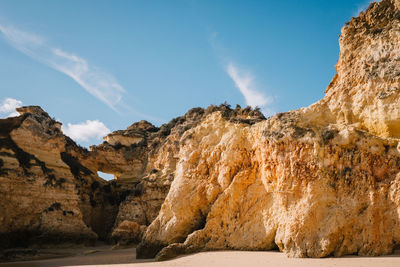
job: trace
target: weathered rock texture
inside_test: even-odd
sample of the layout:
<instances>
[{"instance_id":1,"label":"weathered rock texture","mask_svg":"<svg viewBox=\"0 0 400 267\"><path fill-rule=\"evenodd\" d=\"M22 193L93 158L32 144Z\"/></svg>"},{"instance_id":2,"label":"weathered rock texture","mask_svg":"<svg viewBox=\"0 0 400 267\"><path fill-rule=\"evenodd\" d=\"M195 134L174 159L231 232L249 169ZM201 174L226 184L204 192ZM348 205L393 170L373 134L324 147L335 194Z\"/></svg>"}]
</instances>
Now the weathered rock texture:
<instances>
[{"instance_id":1,"label":"weathered rock texture","mask_svg":"<svg viewBox=\"0 0 400 267\"><path fill-rule=\"evenodd\" d=\"M400 1L386 0L379 3L372 3L366 12L361 13L359 17L354 18L344 26L339 41L341 50L339 59L336 67L337 73L326 90L326 96L320 101L308 108L304 120L308 120L314 124L354 124L359 128L381 137L400 137L400 100L399 96L400 57L400 12L398 8Z\"/></svg>"},{"instance_id":2,"label":"weathered rock texture","mask_svg":"<svg viewBox=\"0 0 400 267\"><path fill-rule=\"evenodd\" d=\"M124 246L132 244L137 244L141 239L143 234L146 229L146 225L139 225L138 223L131 221L126 220L121 223L118 226L112 233L112 237L116 242L118 246Z\"/></svg>"},{"instance_id":3,"label":"weathered rock texture","mask_svg":"<svg viewBox=\"0 0 400 267\"><path fill-rule=\"evenodd\" d=\"M198 108L191 109L183 116L174 119L158 128L145 121L135 123L123 131L116 131L107 136L103 144L91 147L91 160L95 162L98 170L109 173L114 173L121 188L125 188L122 192L127 192L127 198L120 204L115 223L116 230L120 222L127 221L134 222L142 226L148 226L157 216L175 176L176 167L179 157L182 136L189 130L200 124L211 114L216 113L221 114L225 119L237 123L252 124L266 119L260 111L247 108L243 109L239 106L232 110L226 105L212 106L206 109ZM118 230L113 236L119 237Z\"/></svg>"},{"instance_id":4,"label":"weathered rock texture","mask_svg":"<svg viewBox=\"0 0 400 267\"><path fill-rule=\"evenodd\" d=\"M107 136L103 144L91 147L90 151L81 148L61 132L60 125L38 107L27 107L19 109L21 116L0 121L0 247L43 243L78 242L112 238L124 245L142 239L137 251L138 257L156 257L161 260L180 254L206 250L230 249L247 250L266 250L279 248L290 256L311 257L339 256L348 254L371 255L389 254L400 242L400 0L384 0L374 4L357 18L353 18L343 29L340 39L341 54L336 67L337 73L328 87L324 98L310 107L279 114L267 119L257 110L236 108L232 109L226 105L204 109L196 108L158 128L145 121L137 122L123 131L117 131ZM97 177L97 171L115 174L116 180L107 182Z\"/></svg>"},{"instance_id":5,"label":"weathered rock texture","mask_svg":"<svg viewBox=\"0 0 400 267\"><path fill-rule=\"evenodd\" d=\"M77 145L61 132L61 124L53 119L39 107L35 106L19 108L21 116L0 120L0 196L0 248L23 246L38 246L71 243L91 243L98 239L107 240L111 239L123 245L138 242L144 231L157 215L166 196L174 176L180 147L179 141L186 131L198 125L211 113L223 112L228 119L252 123L265 119L259 111L238 108L233 110L224 105L218 107L212 106L207 109L196 108L158 128L145 121L135 123L123 131L117 131L105 137L105 142L98 146L91 146L91 152ZM117 179L108 182L98 177L98 170L114 174Z\"/></svg>"},{"instance_id":6,"label":"weathered rock texture","mask_svg":"<svg viewBox=\"0 0 400 267\"><path fill-rule=\"evenodd\" d=\"M389 254L400 242L400 108L400 1L384 0L379 3L372 3L368 10L352 20L343 28L340 40L341 54L336 68L337 73L328 87L324 98L310 107L277 115L267 120L252 125L231 123L218 112L208 115L204 121L183 134L179 141L175 179L157 217L148 228L138 249L138 257L154 257L157 253L160 260L169 258L178 254L206 250L230 249L247 250L267 250L277 248L293 257L313 257L338 256L350 254L367 255Z\"/></svg>"},{"instance_id":7,"label":"weathered rock texture","mask_svg":"<svg viewBox=\"0 0 400 267\"><path fill-rule=\"evenodd\" d=\"M0 247L6 247L47 244L51 243L80 242L89 243L99 238L106 238L113 224L118 208L114 202L116 202L109 184L98 177L95 170L81 164L77 158L87 156L88 151L79 147L70 139L62 134L60 128L61 124L53 120L39 107L25 107L18 109L22 116L0 120Z\"/></svg>"}]
</instances>

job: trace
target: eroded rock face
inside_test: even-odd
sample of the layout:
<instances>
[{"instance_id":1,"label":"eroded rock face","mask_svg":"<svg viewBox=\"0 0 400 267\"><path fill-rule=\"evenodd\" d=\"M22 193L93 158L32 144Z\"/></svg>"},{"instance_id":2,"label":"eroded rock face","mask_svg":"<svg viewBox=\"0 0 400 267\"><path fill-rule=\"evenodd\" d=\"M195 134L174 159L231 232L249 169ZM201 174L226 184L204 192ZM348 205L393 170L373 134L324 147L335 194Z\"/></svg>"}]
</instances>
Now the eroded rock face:
<instances>
[{"instance_id":1,"label":"eroded rock face","mask_svg":"<svg viewBox=\"0 0 400 267\"><path fill-rule=\"evenodd\" d=\"M0 204L1 246L5 247L35 243L67 239L85 241L93 241L98 237L83 221L83 213L79 206L85 204L81 200L76 188L81 185L81 181L76 181L70 170L69 166L62 160L60 153L66 153L65 141L60 131L60 127L42 110L38 107L18 109L23 114L19 117L1 120L1 147L1 161L0 189L1 195ZM86 175L90 175L91 171L87 170Z\"/></svg>"},{"instance_id":2,"label":"eroded rock face","mask_svg":"<svg viewBox=\"0 0 400 267\"><path fill-rule=\"evenodd\" d=\"M107 240L111 238L123 245L132 242L137 242L143 231L156 217L167 194L171 183L174 178L178 153L180 149L179 141L185 132L199 124L211 113L224 112L226 119L249 124L265 119L259 111L238 108L233 110L224 105L218 107L212 106L207 109L196 108L158 128L145 121L135 123L124 131L117 131L106 137L103 144L91 147L89 151L77 145L61 132L61 124L53 119L38 106L23 107L18 110L22 116L0 120L0 209L0 248L20 246L38 246L71 243L90 243L98 239ZM98 170L114 174L116 179L108 182L98 177ZM137 225L141 232L133 231L132 225Z\"/></svg>"},{"instance_id":3,"label":"eroded rock face","mask_svg":"<svg viewBox=\"0 0 400 267\"><path fill-rule=\"evenodd\" d=\"M392 0L386 0L379 3L372 3L367 11L362 13L357 18L353 18L343 27L339 42L341 51L336 67L337 73L326 90L326 96L320 101L306 109L306 115L304 119L310 120L311 124L332 124L336 123L355 124L357 128L363 129L376 135L384 137L400 137L400 112L398 108L400 104L398 96L399 92L400 58L400 12L398 8L399 2Z\"/></svg>"},{"instance_id":4,"label":"eroded rock face","mask_svg":"<svg viewBox=\"0 0 400 267\"><path fill-rule=\"evenodd\" d=\"M32 106L17 109L22 116L0 120L0 248L22 246L61 245L67 243L92 243L99 238L104 240L108 239L116 218L119 204L123 200L122 192L119 188L117 183L107 182L97 176L96 164L90 158L90 152L78 146L69 138L61 133L61 124L52 119L40 107Z\"/></svg>"},{"instance_id":5,"label":"eroded rock face","mask_svg":"<svg viewBox=\"0 0 400 267\"><path fill-rule=\"evenodd\" d=\"M206 250L230 249L247 250L266 250L278 248L290 256L311 257L339 256L348 254L371 255L389 254L400 242L400 65L398 61L400 37L400 1L384 0L372 4L368 10L352 20L343 28L340 40L341 54L336 66L337 74L328 87L324 98L310 107L279 114L267 119L257 110L236 108L232 109L226 105L212 106L206 109L196 108L158 128L145 121L135 123L125 130L114 132L106 137L103 144L91 147L91 152L79 147L61 132L59 123L52 120L40 107L26 107L19 109L21 116L0 121L0 247L69 241L78 242L91 241L99 238L106 239L111 236L123 246L144 236L137 252L138 257L155 257L161 261L180 254ZM107 183L96 175L97 171L115 174L116 180Z\"/></svg>"},{"instance_id":6,"label":"eroded rock face","mask_svg":"<svg viewBox=\"0 0 400 267\"><path fill-rule=\"evenodd\" d=\"M146 247L157 248L172 244L167 250L184 246L187 252L221 249L270 250L277 247L291 256L302 257L322 257L330 255L338 256L347 254L374 255L390 253L399 240L399 167L400 159L396 141L383 139L350 127L332 128L302 128L291 114L285 114L252 127L233 125L215 114L200 126L191 131L192 138L186 140L181 152L175 180L156 220L149 226L139 253ZM154 251L148 251L147 256L155 256Z\"/></svg>"},{"instance_id":7,"label":"eroded rock face","mask_svg":"<svg viewBox=\"0 0 400 267\"><path fill-rule=\"evenodd\" d=\"M343 28L340 40L341 53L337 66L337 74L328 87L324 98L310 107L277 115L267 120L252 125L236 124L226 120L219 112L211 114L202 122L182 135L175 174L170 190L157 217L148 228L137 251L139 257L153 257L158 253L157 259L163 260L180 254L206 250L233 249L244 250L269 250L277 247L291 257L313 257L338 256L351 254L366 255L379 255L391 253L400 243L400 116L400 65L398 61L400 38L399 1L384 0L379 3L373 3L368 10L352 20Z\"/></svg>"},{"instance_id":8,"label":"eroded rock face","mask_svg":"<svg viewBox=\"0 0 400 267\"><path fill-rule=\"evenodd\" d=\"M113 232L112 234L112 238L118 243L118 246L124 246L132 244L137 244L141 239L143 234L147 227L143 225L139 225L138 223L131 221L126 220L121 223L118 226Z\"/></svg>"},{"instance_id":9,"label":"eroded rock face","mask_svg":"<svg viewBox=\"0 0 400 267\"><path fill-rule=\"evenodd\" d=\"M119 211L113 228L117 229L120 223L127 220L146 227L156 218L168 192L171 184L175 176L176 168L182 144L182 137L189 130L203 122L210 114L217 113L222 115L224 119L236 124L250 125L266 119L260 111L247 108L243 109L239 106L233 109L226 105L212 106L206 109L198 108L191 109L183 116L174 119L158 128L145 121L135 123L123 131L116 131L107 136L103 144L91 147L91 160L95 161L100 171L114 173L121 188L125 188L122 192L128 192L126 198L119 206ZM118 236L116 231L114 236Z\"/></svg>"}]
</instances>

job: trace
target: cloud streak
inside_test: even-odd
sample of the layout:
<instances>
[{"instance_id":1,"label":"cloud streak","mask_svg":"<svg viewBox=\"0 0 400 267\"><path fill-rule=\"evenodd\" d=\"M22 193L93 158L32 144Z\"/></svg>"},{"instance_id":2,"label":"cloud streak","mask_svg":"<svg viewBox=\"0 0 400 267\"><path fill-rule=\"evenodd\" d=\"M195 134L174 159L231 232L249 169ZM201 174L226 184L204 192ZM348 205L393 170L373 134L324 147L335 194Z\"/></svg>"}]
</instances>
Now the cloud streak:
<instances>
[{"instance_id":1,"label":"cloud streak","mask_svg":"<svg viewBox=\"0 0 400 267\"><path fill-rule=\"evenodd\" d=\"M62 125L62 130L65 134L73 139L73 140L78 141L88 142L90 139L94 138L99 140L100 139L110 133L110 131L103 123L98 120L87 120L86 122L82 123L74 124L68 123L67 126Z\"/></svg>"},{"instance_id":2,"label":"cloud streak","mask_svg":"<svg viewBox=\"0 0 400 267\"><path fill-rule=\"evenodd\" d=\"M22 106L22 101L11 98L6 98L1 102L0 107L0 114L5 114L5 117L12 117L19 116L19 113L15 109Z\"/></svg>"},{"instance_id":3,"label":"cloud streak","mask_svg":"<svg viewBox=\"0 0 400 267\"><path fill-rule=\"evenodd\" d=\"M245 99L246 104L253 107L257 107L261 108L264 112L269 113L266 106L272 103L272 98L265 95L261 92L257 90L254 80L254 77L251 72L241 69L231 62L226 67L226 71L227 73L233 81L235 85L243 95Z\"/></svg>"},{"instance_id":4,"label":"cloud streak","mask_svg":"<svg viewBox=\"0 0 400 267\"><path fill-rule=\"evenodd\" d=\"M123 94L127 91L118 83L114 77L95 66L90 65L86 60L74 54L52 46L42 37L34 34L22 31L14 27L0 25L0 32L7 42L13 47L21 52L42 63L70 77L88 92L114 110L117 111L117 107L121 102Z\"/></svg>"},{"instance_id":5,"label":"cloud streak","mask_svg":"<svg viewBox=\"0 0 400 267\"><path fill-rule=\"evenodd\" d=\"M239 67L229 55L229 52L219 39L219 35L216 31L212 31L209 36L209 43L224 69L225 71L234 83L236 88L240 91L244 98L247 105L253 107L259 107L265 115L271 115L275 112L269 107L272 103L274 99L270 96L268 96L262 92L258 89L255 80L255 76L248 70Z\"/></svg>"}]
</instances>

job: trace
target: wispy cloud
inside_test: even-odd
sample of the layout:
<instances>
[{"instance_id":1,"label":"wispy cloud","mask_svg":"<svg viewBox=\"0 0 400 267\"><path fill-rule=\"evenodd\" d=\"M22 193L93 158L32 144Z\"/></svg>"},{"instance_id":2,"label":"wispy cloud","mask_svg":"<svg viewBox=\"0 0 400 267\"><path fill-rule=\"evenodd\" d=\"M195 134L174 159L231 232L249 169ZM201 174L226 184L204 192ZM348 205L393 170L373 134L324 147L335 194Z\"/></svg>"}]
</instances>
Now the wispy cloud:
<instances>
[{"instance_id":1,"label":"wispy cloud","mask_svg":"<svg viewBox=\"0 0 400 267\"><path fill-rule=\"evenodd\" d=\"M89 140L94 138L98 140L110 133L110 131L103 123L98 120L87 120L86 122L82 123L74 124L68 123L67 126L62 126L63 133L70 137L74 140L80 142L78 141L88 142Z\"/></svg>"},{"instance_id":2,"label":"wispy cloud","mask_svg":"<svg viewBox=\"0 0 400 267\"><path fill-rule=\"evenodd\" d=\"M226 66L226 71L227 73L233 81L235 85L239 90L242 94L245 99L246 104L253 107L259 107L262 111L268 115L270 115L271 111L267 106L272 103L273 99L267 96L256 88L255 82L255 78L251 72L247 70L241 69L236 65L231 62Z\"/></svg>"},{"instance_id":3,"label":"wispy cloud","mask_svg":"<svg viewBox=\"0 0 400 267\"><path fill-rule=\"evenodd\" d=\"M235 85L239 90L243 96L247 105L254 107L259 107L263 113L267 115L271 115L274 113L270 106L273 101L273 97L268 96L257 87L256 81L255 77L250 70L239 67L229 55L230 53L220 40L220 36L218 32L212 31L209 36L209 42L220 63L224 68L226 72L233 81Z\"/></svg>"},{"instance_id":4,"label":"wispy cloud","mask_svg":"<svg viewBox=\"0 0 400 267\"><path fill-rule=\"evenodd\" d=\"M12 117L19 116L19 113L15 109L22 106L22 101L11 98L5 98L0 104L0 111L1 117Z\"/></svg>"},{"instance_id":5,"label":"wispy cloud","mask_svg":"<svg viewBox=\"0 0 400 267\"><path fill-rule=\"evenodd\" d=\"M36 60L47 65L56 70L69 76L88 92L117 112L117 107L121 102L122 96L125 92L124 88L119 84L113 76L101 70L97 67L90 65L85 59L74 54L52 46L42 37L34 34L22 31L14 27L0 25L0 32L8 43L16 49Z\"/></svg>"},{"instance_id":6,"label":"wispy cloud","mask_svg":"<svg viewBox=\"0 0 400 267\"><path fill-rule=\"evenodd\" d=\"M226 68L226 71L233 81L234 81L235 85L240 91L244 97L247 105L254 107L260 107L260 108L264 107L272 102L272 98L266 96L261 92L256 89L254 81L254 76L248 71L238 68L234 63L229 63Z\"/></svg>"}]
</instances>

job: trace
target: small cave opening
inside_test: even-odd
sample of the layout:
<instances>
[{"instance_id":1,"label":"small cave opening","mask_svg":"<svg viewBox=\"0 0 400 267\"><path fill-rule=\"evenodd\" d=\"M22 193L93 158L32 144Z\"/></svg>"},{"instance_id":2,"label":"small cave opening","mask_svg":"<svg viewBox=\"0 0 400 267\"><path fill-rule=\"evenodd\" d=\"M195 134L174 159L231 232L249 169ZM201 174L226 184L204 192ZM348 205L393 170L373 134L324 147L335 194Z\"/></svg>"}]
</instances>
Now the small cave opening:
<instances>
[{"instance_id":1,"label":"small cave opening","mask_svg":"<svg viewBox=\"0 0 400 267\"><path fill-rule=\"evenodd\" d=\"M114 175L114 174L105 173L100 171L97 171L98 176L103 179L107 181L113 180L115 178Z\"/></svg>"}]
</instances>

